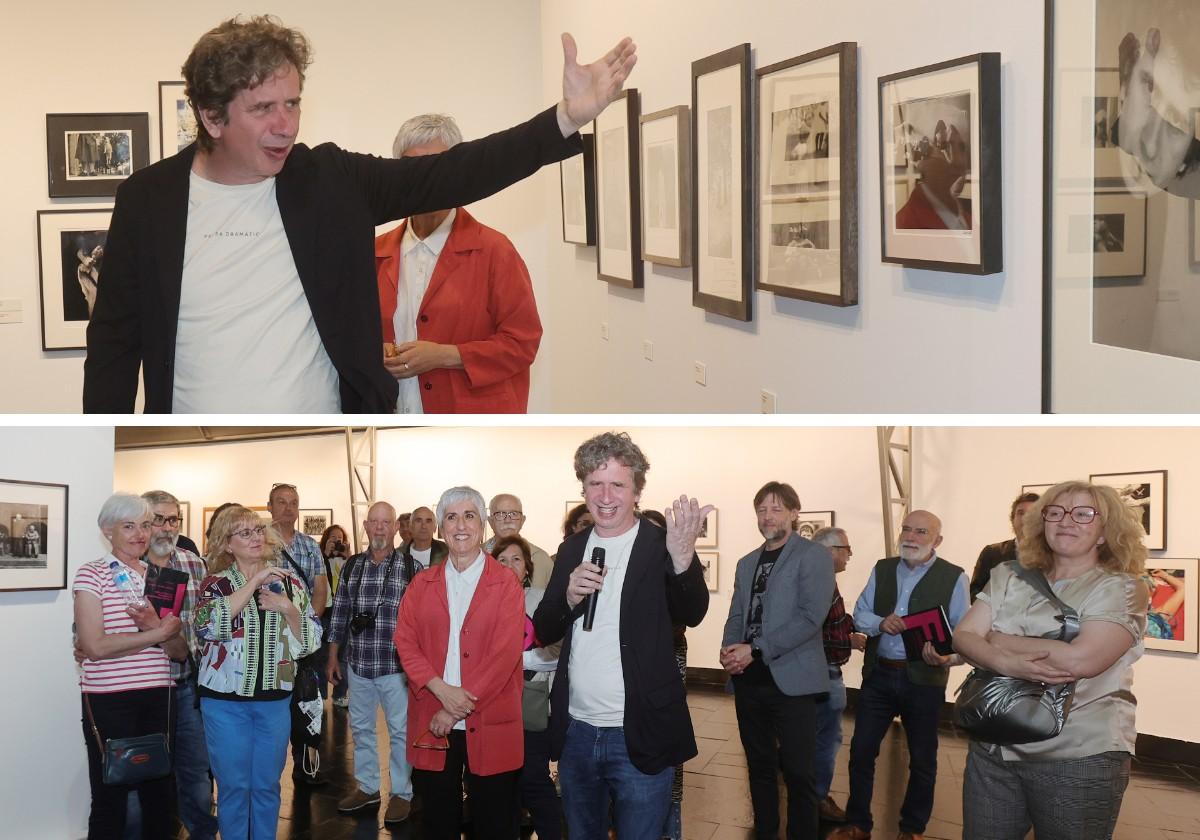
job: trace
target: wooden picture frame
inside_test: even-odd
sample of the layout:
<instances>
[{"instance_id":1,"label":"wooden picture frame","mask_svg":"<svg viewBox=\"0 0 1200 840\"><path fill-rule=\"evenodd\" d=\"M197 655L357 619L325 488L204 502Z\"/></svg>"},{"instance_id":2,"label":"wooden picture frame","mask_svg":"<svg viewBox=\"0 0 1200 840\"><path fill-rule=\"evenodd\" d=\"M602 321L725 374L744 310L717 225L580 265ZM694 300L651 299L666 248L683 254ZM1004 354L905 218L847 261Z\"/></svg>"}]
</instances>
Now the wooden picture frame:
<instances>
[{"instance_id":1,"label":"wooden picture frame","mask_svg":"<svg viewBox=\"0 0 1200 840\"><path fill-rule=\"evenodd\" d=\"M564 242L593 247L596 243L596 227L595 214L596 201L594 136L588 133L581 133L583 152L560 162L560 197L562 217L562 234Z\"/></svg>"},{"instance_id":2,"label":"wooden picture frame","mask_svg":"<svg viewBox=\"0 0 1200 840\"><path fill-rule=\"evenodd\" d=\"M131 174L149 164L149 133L147 113L100 113L46 114L48 193L50 198L69 197L114 196L120 183Z\"/></svg>"},{"instance_id":3,"label":"wooden picture frame","mask_svg":"<svg viewBox=\"0 0 1200 840\"><path fill-rule=\"evenodd\" d=\"M1140 511L1142 525L1146 532L1146 548L1152 551L1165 550L1167 545L1167 470L1162 470L1122 473L1092 474L1088 479L1094 484L1101 484L1114 488L1127 504L1136 511Z\"/></svg>"},{"instance_id":4,"label":"wooden picture frame","mask_svg":"<svg viewBox=\"0 0 1200 840\"><path fill-rule=\"evenodd\" d=\"M1146 580L1151 592L1144 643L1146 650L1161 650L1195 654L1199 652L1197 631L1198 581L1200 577L1200 561L1196 558L1149 558L1146 564Z\"/></svg>"},{"instance_id":5,"label":"wooden picture frame","mask_svg":"<svg viewBox=\"0 0 1200 840\"><path fill-rule=\"evenodd\" d=\"M100 282L103 265L103 253L112 214L112 207L89 209L37 210L40 316L43 351L86 349L86 332Z\"/></svg>"},{"instance_id":6,"label":"wooden picture frame","mask_svg":"<svg viewBox=\"0 0 1200 840\"><path fill-rule=\"evenodd\" d=\"M879 77L881 261L912 268L982 275L1003 271L1000 53L989 52L966 56Z\"/></svg>"},{"instance_id":7,"label":"wooden picture frame","mask_svg":"<svg viewBox=\"0 0 1200 840\"><path fill-rule=\"evenodd\" d=\"M0 592L23 591L62 590L67 588L68 524L69 487L65 484L9 479L0 479Z\"/></svg>"},{"instance_id":8,"label":"wooden picture frame","mask_svg":"<svg viewBox=\"0 0 1200 840\"><path fill-rule=\"evenodd\" d=\"M678 267L691 266L692 253L691 124L689 106L683 105L661 110L641 117L640 146L642 186L642 260L652 263Z\"/></svg>"},{"instance_id":9,"label":"wooden picture frame","mask_svg":"<svg viewBox=\"0 0 1200 840\"><path fill-rule=\"evenodd\" d=\"M745 43L692 62L692 145L693 222L692 226L693 304L705 311L745 322L753 320L753 169L752 72L750 44Z\"/></svg>"},{"instance_id":10,"label":"wooden picture frame","mask_svg":"<svg viewBox=\"0 0 1200 840\"><path fill-rule=\"evenodd\" d=\"M198 131L194 113L184 91L186 86L183 81L158 81L159 103L160 160L178 153L196 140Z\"/></svg>"},{"instance_id":11,"label":"wooden picture frame","mask_svg":"<svg viewBox=\"0 0 1200 840\"><path fill-rule=\"evenodd\" d=\"M858 304L858 114L857 43L844 42L757 69L758 135L756 162L757 195L755 223L756 288L781 296L837 306Z\"/></svg>"},{"instance_id":12,"label":"wooden picture frame","mask_svg":"<svg viewBox=\"0 0 1200 840\"><path fill-rule=\"evenodd\" d=\"M594 121L595 162L597 271L599 278L615 285L630 288L643 288L643 278L639 143L640 100L637 88L627 88Z\"/></svg>"}]
</instances>

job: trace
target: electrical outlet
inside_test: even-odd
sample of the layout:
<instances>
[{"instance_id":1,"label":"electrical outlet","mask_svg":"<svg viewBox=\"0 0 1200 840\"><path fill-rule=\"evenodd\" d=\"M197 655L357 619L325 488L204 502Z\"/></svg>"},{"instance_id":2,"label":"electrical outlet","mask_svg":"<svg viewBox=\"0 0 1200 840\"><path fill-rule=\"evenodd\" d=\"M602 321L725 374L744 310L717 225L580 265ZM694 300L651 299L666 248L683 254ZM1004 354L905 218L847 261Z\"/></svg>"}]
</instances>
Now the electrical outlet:
<instances>
[{"instance_id":1,"label":"electrical outlet","mask_svg":"<svg viewBox=\"0 0 1200 840\"><path fill-rule=\"evenodd\" d=\"M694 361L693 365L694 377L694 381L698 384L702 386L706 385L706 365L699 361Z\"/></svg>"},{"instance_id":2,"label":"electrical outlet","mask_svg":"<svg viewBox=\"0 0 1200 840\"><path fill-rule=\"evenodd\" d=\"M642 344L643 354L644 358L649 361L653 361L653 343L649 340L644 340Z\"/></svg>"},{"instance_id":3,"label":"electrical outlet","mask_svg":"<svg viewBox=\"0 0 1200 840\"><path fill-rule=\"evenodd\" d=\"M609 341L609 326L607 322L600 322L600 336L602 340Z\"/></svg>"},{"instance_id":4,"label":"electrical outlet","mask_svg":"<svg viewBox=\"0 0 1200 840\"><path fill-rule=\"evenodd\" d=\"M776 409L777 399L775 394L768 390L763 389L760 393L760 413L765 414L772 414L776 413Z\"/></svg>"}]
</instances>

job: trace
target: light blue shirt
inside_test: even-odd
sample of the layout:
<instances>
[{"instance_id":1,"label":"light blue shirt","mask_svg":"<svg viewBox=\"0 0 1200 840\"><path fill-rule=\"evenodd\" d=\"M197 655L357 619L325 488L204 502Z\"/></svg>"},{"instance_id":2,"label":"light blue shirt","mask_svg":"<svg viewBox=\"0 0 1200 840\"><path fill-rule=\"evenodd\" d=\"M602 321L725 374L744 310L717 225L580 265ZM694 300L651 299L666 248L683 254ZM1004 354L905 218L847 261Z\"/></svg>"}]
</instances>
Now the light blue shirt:
<instances>
[{"instance_id":1,"label":"light blue shirt","mask_svg":"<svg viewBox=\"0 0 1200 840\"><path fill-rule=\"evenodd\" d=\"M926 562L910 569L907 563L902 560L898 563L896 571L897 600L894 612L898 617L908 614L908 607L912 592L931 567L936 557L935 551ZM868 583L856 601L853 618L855 629L869 636L881 636L880 624L886 616L878 616L873 612L876 588L876 574L873 568ZM970 605L968 577L965 572L960 572L947 611L947 617L952 629L960 622ZM901 635L882 634L878 650L878 656L889 659L907 659Z\"/></svg>"}]
</instances>

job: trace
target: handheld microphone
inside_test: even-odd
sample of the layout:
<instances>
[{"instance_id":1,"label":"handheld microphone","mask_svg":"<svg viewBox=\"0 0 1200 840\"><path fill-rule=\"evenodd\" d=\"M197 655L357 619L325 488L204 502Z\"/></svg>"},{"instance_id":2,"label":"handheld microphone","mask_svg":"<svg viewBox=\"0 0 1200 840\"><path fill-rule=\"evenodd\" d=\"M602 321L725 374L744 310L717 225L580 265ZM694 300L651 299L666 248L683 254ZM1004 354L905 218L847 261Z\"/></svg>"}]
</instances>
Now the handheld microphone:
<instances>
[{"instance_id":1,"label":"handheld microphone","mask_svg":"<svg viewBox=\"0 0 1200 840\"><path fill-rule=\"evenodd\" d=\"M593 591L586 596L583 630L587 631L591 631L593 626L596 608L599 592ZM605 549L601 547L594 547L590 562L599 567L602 573L605 563Z\"/></svg>"}]
</instances>

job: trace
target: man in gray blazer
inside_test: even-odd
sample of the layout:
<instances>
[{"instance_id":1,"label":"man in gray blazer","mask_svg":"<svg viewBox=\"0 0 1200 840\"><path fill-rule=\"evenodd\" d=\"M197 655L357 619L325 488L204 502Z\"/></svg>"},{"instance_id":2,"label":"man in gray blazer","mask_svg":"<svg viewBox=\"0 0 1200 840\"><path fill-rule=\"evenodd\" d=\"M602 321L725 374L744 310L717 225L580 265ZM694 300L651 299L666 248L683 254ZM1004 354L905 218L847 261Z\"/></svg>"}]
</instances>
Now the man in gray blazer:
<instances>
[{"instance_id":1,"label":"man in gray blazer","mask_svg":"<svg viewBox=\"0 0 1200 840\"><path fill-rule=\"evenodd\" d=\"M828 549L795 534L800 503L795 490L789 484L773 481L763 486L754 497L758 527L765 544L738 560L730 612L724 630L720 660L730 677L741 739L746 753L757 840L775 840L779 833L777 768L781 766L788 792L787 836L790 840L817 837L819 820L815 783L816 697L829 691L829 677L822 640L822 626L829 609L835 585L832 558Z\"/></svg>"}]
</instances>

